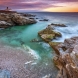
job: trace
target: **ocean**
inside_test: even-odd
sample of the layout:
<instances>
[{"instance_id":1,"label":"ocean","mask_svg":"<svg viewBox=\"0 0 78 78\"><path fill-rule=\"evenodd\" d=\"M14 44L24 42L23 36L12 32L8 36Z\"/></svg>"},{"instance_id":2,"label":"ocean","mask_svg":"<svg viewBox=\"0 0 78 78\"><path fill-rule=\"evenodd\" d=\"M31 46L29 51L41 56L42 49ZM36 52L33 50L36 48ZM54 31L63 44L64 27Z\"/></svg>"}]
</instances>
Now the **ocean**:
<instances>
[{"instance_id":1,"label":"ocean","mask_svg":"<svg viewBox=\"0 0 78 78\"><path fill-rule=\"evenodd\" d=\"M47 78L45 77L50 76L50 78L55 78L58 71L58 70L54 65L53 60L52 60L55 54L53 50L47 43L43 42L31 42L32 39L40 39L39 35L38 37L38 32L43 29L47 27L48 25L52 23L59 24L64 24L68 27L56 27L55 30L61 32L62 36L61 38L58 38L52 41L61 42L63 42L66 38L70 38L76 36L78 36L78 13L60 13L44 12L32 12L29 14L33 14L37 16L34 18L39 18L35 20L37 20L37 23L36 24L21 26L14 26L14 27L2 30L1 28L0 33L0 40L1 44L6 45L4 46L8 46L18 49L16 48L21 48L23 50L27 52L27 51L32 55L36 58L35 59L34 62L30 65L28 64L32 62L27 62L26 65L30 67L28 68L32 68L31 69L30 73L35 74L33 73L37 74L32 78ZM42 19L47 19L50 21L38 21Z\"/></svg>"}]
</instances>

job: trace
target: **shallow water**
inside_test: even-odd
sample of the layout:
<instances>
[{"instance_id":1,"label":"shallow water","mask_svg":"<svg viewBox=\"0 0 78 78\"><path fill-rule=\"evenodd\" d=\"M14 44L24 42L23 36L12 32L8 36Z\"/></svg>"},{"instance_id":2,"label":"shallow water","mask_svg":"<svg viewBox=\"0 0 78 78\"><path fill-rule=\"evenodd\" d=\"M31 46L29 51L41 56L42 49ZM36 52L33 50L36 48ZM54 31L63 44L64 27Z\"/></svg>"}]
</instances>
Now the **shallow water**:
<instances>
[{"instance_id":1,"label":"shallow water","mask_svg":"<svg viewBox=\"0 0 78 78\"><path fill-rule=\"evenodd\" d=\"M36 58L35 62L33 63L28 62L27 61L26 66L28 69L31 68L31 72L29 73L34 74L35 74L36 71L36 76L33 77L36 78L41 78L45 76L50 74L52 75L51 78L55 78L56 74L57 74L57 70L54 66L53 62L52 61L53 55L54 57L54 52L51 47L47 44L43 42L31 42L31 40L35 38L40 39L38 36L38 31L42 30L42 29L46 28L47 25L53 23L62 23L68 26L66 27L56 27L56 29L55 30L60 32L62 33L62 37L61 38L57 38L57 39L53 41L61 41L63 42L65 38L69 38L75 36L77 36L78 32L78 14L74 14L73 12L72 14L66 13L68 14L64 13L54 13L56 14L52 13L34 13L32 14L37 14L36 18L37 17L39 18L37 23L32 25L22 26L17 26L10 28L2 30L0 30L0 42L2 42L2 44L10 46L16 48L20 47L21 48L27 52L27 51L31 53L30 54L34 55ZM39 19L44 19L42 18L46 18L50 20L45 22L43 21L39 21L40 20Z\"/></svg>"},{"instance_id":2,"label":"shallow water","mask_svg":"<svg viewBox=\"0 0 78 78\"><path fill-rule=\"evenodd\" d=\"M55 74L54 73L57 73L57 70L54 66L52 62L52 57L54 54L52 53L54 53L48 44L47 44L43 42L38 42L40 43L36 42L31 42L31 40L35 38L39 38L37 34L39 30L43 29L44 28L48 25L47 22L44 24L41 22L40 24L36 23L38 24L34 24L29 26L19 26L18 28L18 26L6 29L0 31L0 41L5 45L6 45L16 48L16 49L20 47L20 48L25 50L27 52L31 54L29 55L33 55L35 58L36 59L34 63L28 62L26 64L27 69L29 70L31 69L30 73L33 75L34 74L35 74L37 75L33 78L41 78L45 76L46 75L47 75L51 74L53 78L57 75ZM39 27L36 26L40 25L39 26ZM53 74L52 71L54 72Z\"/></svg>"}]
</instances>

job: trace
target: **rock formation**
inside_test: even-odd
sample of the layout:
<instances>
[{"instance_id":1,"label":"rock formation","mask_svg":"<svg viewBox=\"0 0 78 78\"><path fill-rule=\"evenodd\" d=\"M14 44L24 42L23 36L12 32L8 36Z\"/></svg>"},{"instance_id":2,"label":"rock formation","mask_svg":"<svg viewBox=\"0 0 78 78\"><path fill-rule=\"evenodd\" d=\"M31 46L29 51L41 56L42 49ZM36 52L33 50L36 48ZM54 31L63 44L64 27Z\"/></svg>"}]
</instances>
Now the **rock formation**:
<instances>
[{"instance_id":1,"label":"rock formation","mask_svg":"<svg viewBox=\"0 0 78 78\"><path fill-rule=\"evenodd\" d=\"M62 36L61 33L57 32L52 29L48 27L47 28L42 30L43 31L38 32L38 34L44 41L48 43L49 42L53 40L53 39L57 37L61 37Z\"/></svg>"},{"instance_id":2,"label":"rock formation","mask_svg":"<svg viewBox=\"0 0 78 78\"><path fill-rule=\"evenodd\" d=\"M11 26L20 25L32 24L36 23L36 20L34 19L28 19L30 18L22 15L24 14L14 13L6 13L8 14L4 13L0 13L0 27L4 28L7 27Z\"/></svg>"},{"instance_id":3,"label":"rock formation","mask_svg":"<svg viewBox=\"0 0 78 78\"><path fill-rule=\"evenodd\" d=\"M6 27L11 26L13 25L4 21L0 21L0 28L8 28Z\"/></svg>"},{"instance_id":4,"label":"rock formation","mask_svg":"<svg viewBox=\"0 0 78 78\"><path fill-rule=\"evenodd\" d=\"M38 20L41 21L48 21L48 19L41 19L43 20Z\"/></svg>"},{"instance_id":5,"label":"rock formation","mask_svg":"<svg viewBox=\"0 0 78 78\"><path fill-rule=\"evenodd\" d=\"M59 43L61 44L52 45L50 42L50 45L55 51L57 55L53 58L55 59L53 59L55 64L59 70L57 77L58 78L78 78L78 37L74 37L70 39L65 39L64 43Z\"/></svg>"},{"instance_id":6,"label":"rock formation","mask_svg":"<svg viewBox=\"0 0 78 78\"><path fill-rule=\"evenodd\" d=\"M48 26L47 28L43 30L38 33L42 39L46 42L48 42L48 43L54 50L56 54L56 56L54 56L53 60L55 65L59 70L58 74L56 78L78 78L78 37L74 37L69 39L65 39L64 43L58 42L51 42L51 38L52 39L58 36L61 36L61 34L56 32L53 30L52 31L53 27L51 29L50 27L52 26Z\"/></svg>"},{"instance_id":7,"label":"rock formation","mask_svg":"<svg viewBox=\"0 0 78 78\"><path fill-rule=\"evenodd\" d=\"M53 23L50 25L55 26L62 27L66 27L66 25L62 24L55 24Z\"/></svg>"}]
</instances>

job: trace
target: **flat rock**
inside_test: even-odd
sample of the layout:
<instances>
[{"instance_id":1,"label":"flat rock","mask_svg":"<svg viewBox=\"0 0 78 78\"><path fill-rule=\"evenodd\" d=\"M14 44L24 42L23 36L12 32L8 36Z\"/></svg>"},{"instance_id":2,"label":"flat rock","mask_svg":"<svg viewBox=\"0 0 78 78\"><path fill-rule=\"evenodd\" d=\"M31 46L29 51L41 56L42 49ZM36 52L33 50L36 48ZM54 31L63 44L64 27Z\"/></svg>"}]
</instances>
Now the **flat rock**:
<instances>
[{"instance_id":1,"label":"flat rock","mask_svg":"<svg viewBox=\"0 0 78 78\"><path fill-rule=\"evenodd\" d=\"M48 21L48 19L41 19L43 20L38 20L41 21Z\"/></svg>"},{"instance_id":2,"label":"flat rock","mask_svg":"<svg viewBox=\"0 0 78 78\"><path fill-rule=\"evenodd\" d=\"M45 42L49 42L56 38L57 37L61 37L62 36L60 32L57 32L53 30L48 27L38 32L38 34Z\"/></svg>"},{"instance_id":3,"label":"flat rock","mask_svg":"<svg viewBox=\"0 0 78 78\"><path fill-rule=\"evenodd\" d=\"M55 24L53 23L50 25L54 26L63 27L68 27L66 25L62 24Z\"/></svg>"}]
</instances>

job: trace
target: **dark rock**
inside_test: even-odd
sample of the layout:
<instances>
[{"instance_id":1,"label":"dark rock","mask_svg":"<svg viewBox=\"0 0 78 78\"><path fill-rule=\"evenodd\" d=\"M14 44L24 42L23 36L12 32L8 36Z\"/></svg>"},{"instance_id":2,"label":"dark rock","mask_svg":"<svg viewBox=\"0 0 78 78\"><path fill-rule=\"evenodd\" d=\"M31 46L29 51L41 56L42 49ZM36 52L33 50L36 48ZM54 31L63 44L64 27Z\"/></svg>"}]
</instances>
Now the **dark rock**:
<instances>
[{"instance_id":1,"label":"dark rock","mask_svg":"<svg viewBox=\"0 0 78 78\"><path fill-rule=\"evenodd\" d=\"M62 24L55 24L53 23L50 25L55 26L64 27L68 27L66 25Z\"/></svg>"},{"instance_id":2,"label":"dark rock","mask_svg":"<svg viewBox=\"0 0 78 78\"><path fill-rule=\"evenodd\" d=\"M36 19L38 19L37 17Z\"/></svg>"},{"instance_id":3,"label":"dark rock","mask_svg":"<svg viewBox=\"0 0 78 78\"><path fill-rule=\"evenodd\" d=\"M21 13L17 13L20 14L25 17L35 17L37 15L34 15L26 13L27 14Z\"/></svg>"},{"instance_id":4,"label":"dark rock","mask_svg":"<svg viewBox=\"0 0 78 78\"><path fill-rule=\"evenodd\" d=\"M31 19L35 19L33 18L28 18Z\"/></svg>"},{"instance_id":5,"label":"dark rock","mask_svg":"<svg viewBox=\"0 0 78 78\"><path fill-rule=\"evenodd\" d=\"M41 21L48 21L48 19L44 19L42 20L38 20Z\"/></svg>"}]
</instances>

